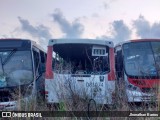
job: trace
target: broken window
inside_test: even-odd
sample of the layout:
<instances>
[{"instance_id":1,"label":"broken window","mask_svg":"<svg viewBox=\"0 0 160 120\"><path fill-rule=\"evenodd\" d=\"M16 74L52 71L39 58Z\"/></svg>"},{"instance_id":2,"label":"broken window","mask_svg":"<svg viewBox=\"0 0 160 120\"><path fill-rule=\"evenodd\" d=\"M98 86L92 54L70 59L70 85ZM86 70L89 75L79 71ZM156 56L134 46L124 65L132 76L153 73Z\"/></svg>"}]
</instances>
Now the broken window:
<instances>
[{"instance_id":1,"label":"broken window","mask_svg":"<svg viewBox=\"0 0 160 120\"><path fill-rule=\"evenodd\" d=\"M53 66L54 71L62 72L66 72L65 71L69 73L69 72L73 74L81 73L86 74L101 74L105 73L109 71L109 47L105 46L97 46L89 44L57 44L53 46L54 50L55 54L56 53L54 62L53 63L54 68Z\"/></svg>"}]
</instances>

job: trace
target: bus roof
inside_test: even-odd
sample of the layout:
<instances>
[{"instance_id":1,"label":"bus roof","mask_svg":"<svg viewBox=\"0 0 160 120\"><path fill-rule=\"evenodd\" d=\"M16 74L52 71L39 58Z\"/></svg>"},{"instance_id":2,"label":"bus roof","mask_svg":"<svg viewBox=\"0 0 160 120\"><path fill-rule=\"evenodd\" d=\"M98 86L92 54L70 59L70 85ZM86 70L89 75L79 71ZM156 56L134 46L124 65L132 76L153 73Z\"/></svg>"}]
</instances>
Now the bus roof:
<instances>
[{"instance_id":1,"label":"bus roof","mask_svg":"<svg viewBox=\"0 0 160 120\"><path fill-rule=\"evenodd\" d=\"M126 43L139 42L154 42L152 41L157 42L155 41L160 42L160 39L132 39L134 40L129 40L121 42L115 45L115 47L118 46L120 46Z\"/></svg>"},{"instance_id":2,"label":"bus roof","mask_svg":"<svg viewBox=\"0 0 160 120\"><path fill-rule=\"evenodd\" d=\"M49 44L47 45L52 46L56 44L89 44L102 45L106 45L110 47L114 47L113 43L114 42L105 40L91 39L51 39L50 41L49 39Z\"/></svg>"}]
</instances>

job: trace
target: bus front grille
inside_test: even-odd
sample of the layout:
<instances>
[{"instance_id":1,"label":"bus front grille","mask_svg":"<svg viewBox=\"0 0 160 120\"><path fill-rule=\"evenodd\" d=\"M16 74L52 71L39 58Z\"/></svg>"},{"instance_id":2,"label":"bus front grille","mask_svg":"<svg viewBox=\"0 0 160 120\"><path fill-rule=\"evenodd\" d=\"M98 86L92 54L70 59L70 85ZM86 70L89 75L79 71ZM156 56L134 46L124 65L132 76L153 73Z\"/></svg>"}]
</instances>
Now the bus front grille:
<instances>
[{"instance_id":1,"label":"bus front grille","mask_svg":"<svg viewBox=\"0 0 160 120\"><path fill-rule=\"evenodd\" d=\"M156 93L156 88L143 88L140 90L144 93Z\"/></svg>"}]
</instances>

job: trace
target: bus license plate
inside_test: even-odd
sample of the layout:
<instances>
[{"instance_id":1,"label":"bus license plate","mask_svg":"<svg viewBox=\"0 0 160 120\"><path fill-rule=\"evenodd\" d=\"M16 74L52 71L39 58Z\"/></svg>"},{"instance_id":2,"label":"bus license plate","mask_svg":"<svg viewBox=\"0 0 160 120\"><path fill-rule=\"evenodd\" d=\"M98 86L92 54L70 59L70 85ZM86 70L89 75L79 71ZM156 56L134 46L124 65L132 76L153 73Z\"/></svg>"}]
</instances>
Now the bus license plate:
<instances>
[{"instance_id":1,"label":"bus license plate","mask_svg":"<svg viewBox=\"0 0 160 120\"><path fill-rule=\"evenodd\" d=\"M103 87L104 85L104 83L102 82L86 82L86 87Z\"/></svg>"}]
</instances>

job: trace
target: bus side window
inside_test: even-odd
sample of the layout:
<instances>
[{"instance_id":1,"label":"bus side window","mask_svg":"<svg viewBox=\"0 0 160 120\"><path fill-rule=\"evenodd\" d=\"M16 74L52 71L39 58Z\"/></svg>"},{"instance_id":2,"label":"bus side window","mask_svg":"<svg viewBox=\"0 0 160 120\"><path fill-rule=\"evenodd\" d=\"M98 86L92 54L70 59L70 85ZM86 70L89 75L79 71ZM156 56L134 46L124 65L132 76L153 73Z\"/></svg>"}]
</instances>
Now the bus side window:
<instances>
[{"instance_id":1,"label":"bus side window","mask_svg":"<svg viewBox=\"0 0 160 120\"><path fill-rule=\"evenodd\" d=\"M55 65L56 63L55 59L52 59L52 69L54 70L55 69Z\"/></svg>"},{"instance_id":2,"label":"bus side window","mask_svg":"<svg viewBox=\"0 0 160 120\"><path fill-rule=\"evenodd\" d=\"M123 76L123 63L122 50L118 50L120 51L116 51L115 61L116 73L118 78L122 78Z\"/></svg>"},{"instance_id":3,"label":"bus side window","mask_svg":"<svg viewBox=\"0 0 160 120\"><path fill-rule=\"evenodd\" d=\"M40 51L40 56L41 60L40 67L40 71L42 74L45 70L46 57L44 52Z\"/></svg>"},{"instance_id":4,"label":"bus side window","mask_svg":"<svg viewBox=\"0 0 160 120\"><path fill-rule=\"evenodd\" d=\"M60 70L60 61L55 58L52 58L52 69L55 70Z\"/></svg>"},{"instance_id":5,"label":"bus side window","mask_svg":"<svg viewBox=\"0 0 160 120\"><path fill-rule=\"evenodd\" d=\"M39 54L37 51L33 50L34 64L35 67L34 70L36 74L36 76L39 76L40 71L39 70L39 65L40 61Z\"/></svg>"}]
</instances>

